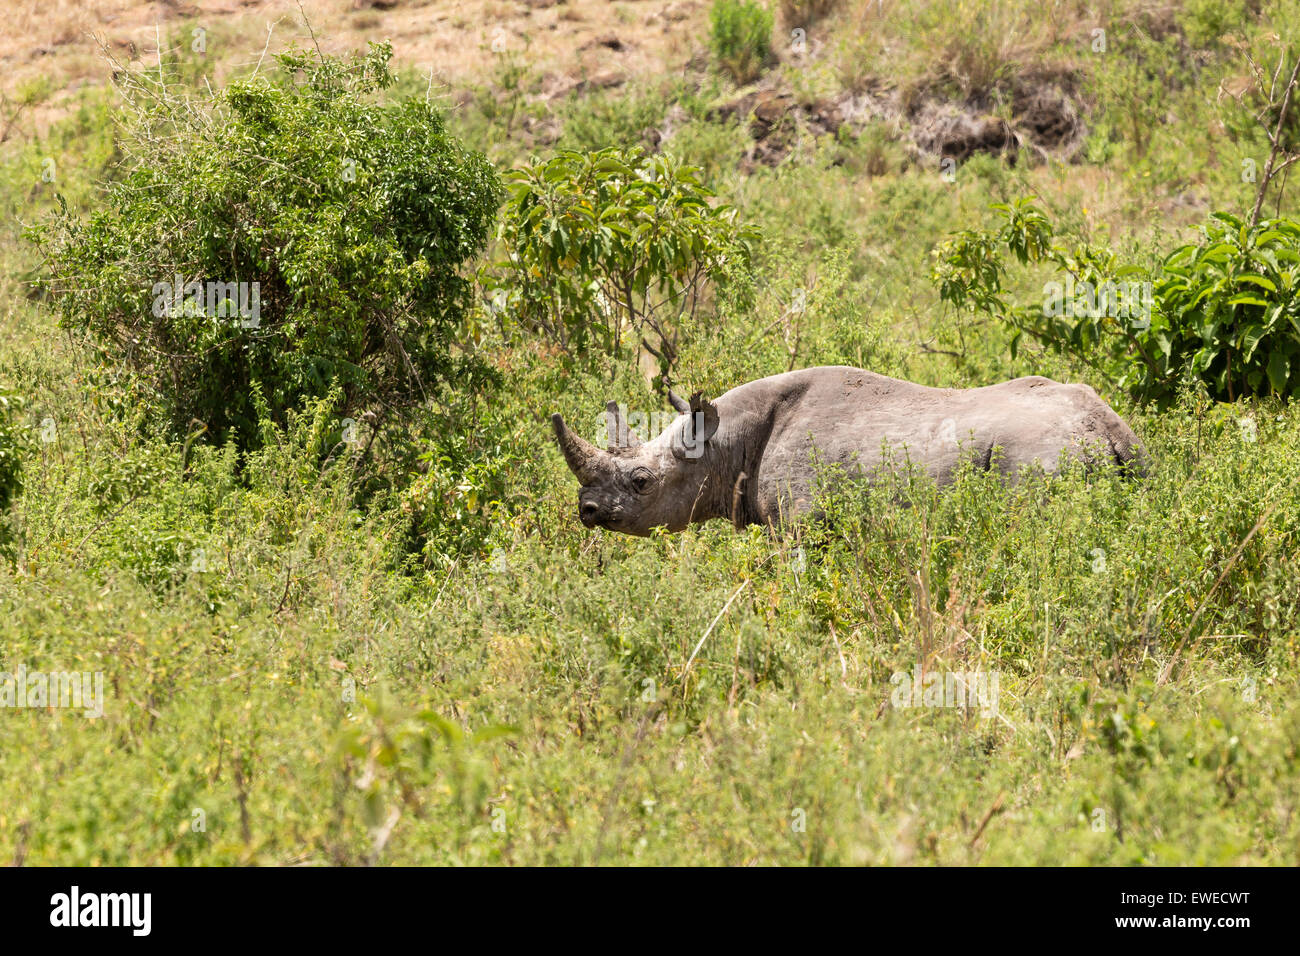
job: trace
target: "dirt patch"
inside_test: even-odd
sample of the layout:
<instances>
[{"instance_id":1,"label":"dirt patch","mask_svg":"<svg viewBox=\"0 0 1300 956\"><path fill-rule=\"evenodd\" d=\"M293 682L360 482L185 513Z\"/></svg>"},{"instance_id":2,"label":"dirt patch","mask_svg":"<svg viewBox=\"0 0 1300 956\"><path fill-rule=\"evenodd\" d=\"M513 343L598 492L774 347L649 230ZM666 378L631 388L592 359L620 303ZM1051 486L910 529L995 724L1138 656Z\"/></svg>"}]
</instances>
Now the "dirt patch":
<instances>
[{"instance_id":1,"label":"dirt patch","mask_svg":"<svg viewBox=\"0 0 1300 956\"><path fill-rule=\"evenodd\" d=\"M1075 160L1083 148L1087 132L1077 73L1069 69L1044 69L1021 74L999 102L959 102L943 96L936 90L901 91L885 80L868 81L832 96L802 101L791 89L781 86L775 75L720 101L709 114L716 120L732 119L745 124L754 142L740 163L743 171L756 165L775 165L787 159L801 137L836 135L844 126L855 136L875 120L889 121L915 162L927 165L949 158L959 164L980 153L999 156L1011 164L1022 155L1031 162Z\"/></svg>"},{"instance_id":2,"label":"dirt patch","mask_svg":"<svg viewBox=\"0 0 1300 956\"><path fill-rule=\"evenodd\" d=\"M708 115L716 121L732 120L745 124L753 142L741 161L741 169L746 172L758 165L774 166L786 159L802 137L834 135L847 123L857 123L878 112L868 97L847 92L834 96L801 101L792 91L772 85L750 88L724 99L715 105Z\"/></svg>"},{"instance_id":3,"label":"dirt patch","mask_svg":"<svg viewBox=\"0 0 1300 956\"><path fill-rule=\"evenodd\" d=\"M202 68L215 87L232 71L246 71L258 61L267 40L267 24L275 24L270 53L292 42L309 47L316 42L327 54L365 49L367 41L387 37L394 45L394 67L433 75L434 84L456 90L491 81L506 56L524 57L537 74L603 74L616 68L622 75L658 75L679 67L690 38L706 35L707 6L695 0L640 0L634 7L638 20L655 22L654 29L629 24L625 5L603 0L332 0L328 3L305 3L315 36L304 28L296 0L7 0L8 29L0 33L0 93L9 94L43 77L53 80L48 100L23 115L23 135L38 135L75 106L74 92L83 85L106 83L111 69L98 56L96 35L134 67L153 64L159 40L189 58L192 28L208 31ZM574 84L569 92L582 92L591 86Z\"/></svg>"},{"instance_id":4,"label":"dirt patch","mask_svg":"<svg viewBox=\"0 0 1300 956\"><path fill-rule=\"evenodd\" d=\"M897 113L911 128L910 138L918 158L951 158L960 163L979 153L1000 155L1012 162L1018 154L1035 163L1050 160L1073 163L1081 153L1087 136L1084 103L1079 91L1081 74L1067 66L1044 66L1017 73L1007 88L969 102L955 101L934 89L914 93L911 102Z\"/></svg>"},{"instance_id":5,"label":"dirt patch","mask_svg":"<svg viewBox=\"0 0 1300 956\"><path fill-rule=\"evenodd\" d=\"M1072 70L1043 70L1018 77L1012 99L1015 126L1022 134L1025 142L1040 153L1041 158L1052 157L1065 161L1073 161L1082 149L1087 135L1083 102L1079 92L1079 76Z\"/></svg>"},{"instance_id":6,"label":"dirt patch","mask_svg":"<svg viewBox=\"0 0 1300 956\"><path fill-rule=\"evenodd\" d=\"M637 46L631 40L612 32L599 35L583 43L579 48L583 51L603 49L615 52L623 52Z\"/></svg>"},{"instance_id":7,"label":"dirt patch","mask_svg":"<svg viewBox=\"0 0 1300 956\"><path fill-rule=\"evenodd\" d=\"M581 95L596 91L612 89L622 86L627 82L628 75L619 68L610 68L589 74L582 72L566 74L548 74L542 77L540 88L543 98L549 100L559 100L571 96Z\"/></svg>"},{"instance_id":8,"label":"dirt patch","mask_svg":"<svg viewBox=\"0 0 1300 956\"><path fill-rule=\"evenodd\" d=\"M330 6L310 5L317 40L326 51L354 50L379 34L393 38L396 67L413 67L454 92L488 81L507 56L525 56L541 78L538 99L552 105L565 98L621 88L638 76L681 70L702 82L711 68L710 55L691 39L703 35L709 6L699 0L640 0L633 21L625 7L602 0L466 0L453 6L427 0L349 0ZM850 90L815 98L795 93L778 72L718 103L711 115L743 124L751 140L740 166L774 165L786 160L800 142L846 132L857 135L875 120L886 120L915 161L927 164L944 157L961 162L979 153L1072 161L1081 151L1087 132L1077 70L1037 66L1017 73L999 103L958 103L934 90L904 94L886 79L864 77ZM17 0L12 22L21 31L0 42L0 64L9 70L0 87L10 88L39 74L56 76L68 84L23 120L24 133L39 129L67 108L78 85L103 81L106 74L89 33L96 33L124 60L141 66L156 56L157 36L181 36L195 22L213 30L207 58L213 83L219 82L228 65L245 67L259 58L268 23L276 23L272 50L287 42L312 43L292 0L157 0ZM664 146L686 119L668 114L649 139ZM530 139L541 146L556 137L556 120L535 121ZM801 59L817 60L821 48L813 40Z\"/></svg>"},{"instance_id":9,"label":"dirt patch","mask_svg":"<svg viewBox=\"0 0 1300 956\"><path fill-rule=\"evenodd\" d=\"M995 116L973 114L966 108L949 103L943 104L930 103L923 107L914 120L911 139L922 153L941 158L949 158L961 163L978 153L1001 154L1013 163L1021 145L1021 139L1009 123Z\"/></svg>"}]
</instances>

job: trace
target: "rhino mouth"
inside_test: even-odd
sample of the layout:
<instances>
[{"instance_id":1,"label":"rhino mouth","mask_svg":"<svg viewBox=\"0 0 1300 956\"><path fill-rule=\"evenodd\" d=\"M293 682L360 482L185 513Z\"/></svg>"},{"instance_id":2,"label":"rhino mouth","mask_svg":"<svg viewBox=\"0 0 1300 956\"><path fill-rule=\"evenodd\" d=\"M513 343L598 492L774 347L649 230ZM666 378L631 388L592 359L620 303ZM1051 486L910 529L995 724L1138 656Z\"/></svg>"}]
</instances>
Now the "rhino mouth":
<instances>
[{"instance_id":1,"label":"rhino mouth","mask_svg":"<svg viewBox=\"0 0 1300 956\"><path fill-rule=\"evenodd\" d=\"M628 534L642 534L639 530L628 526L625 514L619 509L611 510L604 510L592 503L588 502L582 504L579 509L579 517L581 522L586 528L591 529L598 527L608 530Z\"/></svg>"},{"instance_id":2,"label":"rhino mouth","mask_svg":"<svg viewBox=\"0 0 1300 956\"><path fill-rule=\"evenodd\" d=\"M616 511L611 512L603 509L591 502L586 502L579 507L579 517L582 524L589 529L600 527L610 530L621 530L622 515Z\"/></svg>"}]
</instances>

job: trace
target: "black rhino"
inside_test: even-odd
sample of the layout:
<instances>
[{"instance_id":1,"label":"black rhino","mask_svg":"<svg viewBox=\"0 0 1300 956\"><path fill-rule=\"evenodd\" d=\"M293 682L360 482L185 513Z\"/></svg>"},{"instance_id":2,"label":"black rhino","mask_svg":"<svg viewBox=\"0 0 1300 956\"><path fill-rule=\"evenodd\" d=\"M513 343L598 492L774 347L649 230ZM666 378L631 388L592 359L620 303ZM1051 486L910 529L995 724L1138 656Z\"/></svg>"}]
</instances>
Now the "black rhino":
<instances>
[{"instance_id":1,"label":"black rhino","mask_svg":"<svg viewBox=\"0 0 1300 956\"><path fill-rule=\"evenodd\" d=\"M710 403L697 392L688 403L669 391L669 398L679 414L657 438L643 442L624 423L615 402L607 406L611 447L603 451L570 431L559 414L551 416L554 430L567 463L580 482L579 515L584 525L643 536L657 526L678 532L691 523L726 517L738 528L756 523L776 526L806 514L814 505L815 461L870 473L892 452L894 461L908 461L925 469L940 485L951 481L963 456L970 456L979 468L996 468L1011 481L1027 466L1053 473L1064 455L1092 467L1115 465L1141 473L1144 456L1134 431L1089 387L1030 376L990 386L966 389L931 388L851 367L828 365L780 374L740 385Z\"/></svg>"}]
</instances>

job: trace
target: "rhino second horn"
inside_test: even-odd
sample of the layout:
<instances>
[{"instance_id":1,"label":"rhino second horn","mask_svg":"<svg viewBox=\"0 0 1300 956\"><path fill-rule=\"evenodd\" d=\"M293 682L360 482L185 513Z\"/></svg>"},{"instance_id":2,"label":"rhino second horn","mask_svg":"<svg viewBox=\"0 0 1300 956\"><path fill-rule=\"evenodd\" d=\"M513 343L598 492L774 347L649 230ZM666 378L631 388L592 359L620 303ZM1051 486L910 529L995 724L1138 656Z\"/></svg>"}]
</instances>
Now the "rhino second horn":
<instances>
[{"instance_id":1,"label":"rhino second horn","mask_svg":"<svg viewBox=\"0 0 1300 956\"><path fill-rule=\"evenodd\" d=\"M568 429L561 415L557 413L550 418L561 450L570 469L584 486L597 483L603 475L605 462L605 453Z\"/></svg>"},{"instance_id":2,"label":"rhino second horn","mask_svg":"<svg viewBox=\"0 0 1300 956\"><path fill-rule=\"evenodd\" d=\"M606 407L606 417L608 442L611 450L618 448L638 448L642 443L641 439L629 428L623 417L621 409L617 402L609 401Z\"/></svg>"}]
</instances>

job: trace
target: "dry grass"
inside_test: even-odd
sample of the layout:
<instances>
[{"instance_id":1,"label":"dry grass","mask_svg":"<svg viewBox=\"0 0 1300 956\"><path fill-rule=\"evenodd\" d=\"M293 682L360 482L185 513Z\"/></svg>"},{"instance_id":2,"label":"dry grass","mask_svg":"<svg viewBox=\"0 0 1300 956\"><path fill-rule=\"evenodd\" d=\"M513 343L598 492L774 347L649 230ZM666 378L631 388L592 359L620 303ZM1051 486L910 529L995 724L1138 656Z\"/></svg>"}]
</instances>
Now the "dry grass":
<instances>
[{"instance_id":1,"label":"dry grass","mask_svg":"<svg viewBox=\"0 0 1300 956\"><path fill-rule=\"evenodd\" d=\"M1082 50L1097 23L1125 22L1133 17L1148 16L1156 6L1143 0L1087 2L1079 0L846 0L821 28L835 51L834 68L844 87L858 92L882 83L908 90L926 91L941 88L950 96L980 102L1021 74L1061 55L1062 47L1076 43Z\"/></svg>"},{"instance_id":2,"label":"dry grass","mask_svg":"<svg viewBox=\"0 0 1300 956\"><path fill-rule=\"evenodd\" d=\"M844 4L844 0L779 0L781 22L788 27L806 27L823 19L840 9Z\"/></svg>"}]
</instances>

